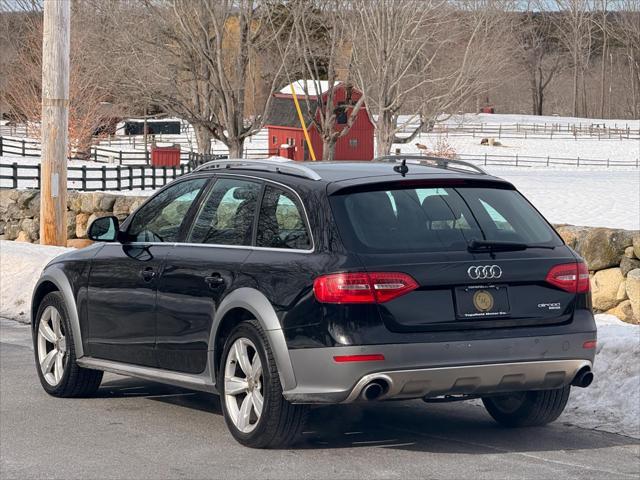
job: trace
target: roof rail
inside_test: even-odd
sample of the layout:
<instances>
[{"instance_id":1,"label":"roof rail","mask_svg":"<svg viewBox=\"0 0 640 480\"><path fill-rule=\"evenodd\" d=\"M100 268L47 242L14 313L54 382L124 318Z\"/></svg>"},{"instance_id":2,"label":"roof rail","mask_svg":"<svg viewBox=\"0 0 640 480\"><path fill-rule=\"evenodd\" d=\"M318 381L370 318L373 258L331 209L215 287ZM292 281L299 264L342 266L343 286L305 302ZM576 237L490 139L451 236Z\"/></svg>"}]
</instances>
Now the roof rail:
<instances>
[{"instance_id":1,"label":"roof rail","mask_svg":"<svg viewBox=\"0 0 640 480\"><path fill-rule=\"evenodd\" d=\"M465 161L434 156L414 155L407 155L399 154L397 155L389 155L375 158L374 161L399 163L403 160L410 164L419 164L438 168L449 169L449 165L465 167L471 169L476 173L484 175L489 175L486 171L480 167L472 163ZM458 168L457 170L462 170Z\"/></svg>"},{"instance_id":2,"label":"roof rail","mask_svg":"<svg viewBox=\"0 0 640 480\"><path fill-rule=\"evenodd\" d=\"M313 170L294 161L282 158L276 158L269 160L228 159L209 161L197 167L194 171L225 169L235 169L256 170L273 172L301 177L316 181L322 178L318 173Z\"/></svg>"}]
</instances>

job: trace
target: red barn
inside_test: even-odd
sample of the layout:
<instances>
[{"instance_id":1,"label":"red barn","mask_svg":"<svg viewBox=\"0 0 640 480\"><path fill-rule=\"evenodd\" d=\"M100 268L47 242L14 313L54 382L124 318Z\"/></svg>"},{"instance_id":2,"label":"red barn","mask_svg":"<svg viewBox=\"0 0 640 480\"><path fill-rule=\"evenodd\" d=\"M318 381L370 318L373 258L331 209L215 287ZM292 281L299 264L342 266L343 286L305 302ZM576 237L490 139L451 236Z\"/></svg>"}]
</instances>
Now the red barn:
<instances>
[{"instance_id":1,"label":"red barn","mask_svg":"<svg viewBox=\"0 0 640 480\"><path fill-rule=\"evenodd\" d=\"M291 92L291 86L287 86L274 95L266 124L269 136L268 143L270 152L278 152L282 145L289 145L293 147L293 159L298 161L311 160ZM351 128L348 133L337 141L335 151L334 160L372 160L374 155L374 126L365 105L362 105ZM322 139L311 119L317 114L318 95L326 98L328 92L328 82L324 81L318 82L308 81L308 90L311 109L307 108L307 104L302 81L296 81L294 86L307 127L317 161L322 159ZM333 102L339 110L336 119L336 129L340 130L346 127L348 116L348 105L354 105L362 95L361 91L338 82L334 87ZM317 93L314 86L319 82L322 91Z\"/></svg>"}]
</instances>

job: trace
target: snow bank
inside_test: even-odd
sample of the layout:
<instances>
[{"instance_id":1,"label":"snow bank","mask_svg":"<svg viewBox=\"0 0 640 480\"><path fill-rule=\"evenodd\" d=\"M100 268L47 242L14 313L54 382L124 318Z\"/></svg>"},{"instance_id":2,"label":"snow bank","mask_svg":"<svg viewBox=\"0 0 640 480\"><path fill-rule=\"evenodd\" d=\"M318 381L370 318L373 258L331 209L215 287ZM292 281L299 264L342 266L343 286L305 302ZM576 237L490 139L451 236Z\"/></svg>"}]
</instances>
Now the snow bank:
<instances>
[{"instance_id":1,"label":"snow bank","mask_svg":"<svg viewBox=\"0 0 640 480\"><path fill-rule=\"evenodd\" d=\"M627 324L610 315L602 314L596 316L598 327L598 336L597 353L594 368L595 378L591 386L585 389L573 387L567 408L560 420L582 427L601 430L640 438L640 343L640 326Z\"/></svg>"},{"instance_id":2,"label":"snow bank","mask_svg":"<svg viewBox=\"0 0 640 480\"><path fill-rule=\"evenodd\" d=\"M0 241L0 316L26 322L30 322L30 305L32 292L43 268L50 260L60 254L73 249L61 247L41 246L36 244L8 241Z\"/></svg>"},{"instance_id":3,"label":"snow bank","mask_svg":"<svg viewBox=\"0 0 640 480\"><path fill-rule=\"evenodd\" d=\"M582 427L601 430L640 438L640 366L638 362L640 355L640 326L623 323L610 315L597 315L598 331L598 342L595 366L595 380L588 389L573 388L567 409L560 420ZM42 269L52 258L71 249L5 241L0 241L0 316L24 322L29 322L29 306L33 288Z\"/></svg>"}]
</instances>

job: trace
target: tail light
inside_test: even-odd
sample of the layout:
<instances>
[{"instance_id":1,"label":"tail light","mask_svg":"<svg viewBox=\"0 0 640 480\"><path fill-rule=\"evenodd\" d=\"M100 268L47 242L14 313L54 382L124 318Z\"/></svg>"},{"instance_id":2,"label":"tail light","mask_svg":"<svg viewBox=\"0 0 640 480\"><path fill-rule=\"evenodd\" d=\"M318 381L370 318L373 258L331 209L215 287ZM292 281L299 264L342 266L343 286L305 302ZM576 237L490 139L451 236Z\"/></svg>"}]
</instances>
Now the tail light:
<instances>
[{"instance_id":1,"label":"tail light","mask_svg":"<svg viewBox=\"0 0 640 480\"><path fill-rule=\"evenodd\" d=\"M586 293L590 291L589 273L586 264L581 261L576 263L562 264L553 266L549 271L546 277L547 282L570 293Z\"/></svg>"},{"instance_id":2,"label":"tail light","mask_svg":"<svg viewBox=\"0 0 640 480\"><path fill-rule=\"evenodd\" d=\"M417 288L418 284L412 277L404 273L392 272L374 272L370 273L343 273L320 276L314 280L314 295L319 302L324 303L346 304L351 303L384 303L407 293Z\"/></svg>"}]
</instances>

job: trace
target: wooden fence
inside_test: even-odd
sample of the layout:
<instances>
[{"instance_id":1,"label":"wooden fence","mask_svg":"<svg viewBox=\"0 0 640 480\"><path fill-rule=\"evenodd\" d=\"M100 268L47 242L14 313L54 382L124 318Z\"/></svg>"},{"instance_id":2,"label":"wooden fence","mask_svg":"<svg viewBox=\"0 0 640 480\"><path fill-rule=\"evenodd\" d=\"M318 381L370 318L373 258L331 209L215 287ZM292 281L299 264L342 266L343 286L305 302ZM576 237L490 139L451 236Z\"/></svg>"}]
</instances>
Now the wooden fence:
<instances>
[{"instance_id":1,"label":"wooden fence","mask_svg":"<svg viewBox=\"0 0 640 480\"><path fill-rule=\"evenodd\" d=\"M204 155L190 152L187 161L175 167L154 167L146 164L112 165L67 165L67 185L69 190L92 191L101 191L110 190L117 191L155 189L159 188L178 177L192 171L199 166L206 162L226 158L228 156L212 154ZM31 188L40 189L41 164L21 164L17 162L1 162L0 167L0 188Z\"/></svg>"},{"instance_id":2,"label":"wooden fence","mask_svg":"<svg viewBox=\"0 0 640 480\"><path fill-rule=\"evenodd\" d=\"M150 151L130 149L121 150L104 146L97 145L91 147L88 158L83 158L83 160L89 160L94 162L121 165L131 164L134 166L138 166L142 164L150 165L151 155ZM6 155L26 157L41 157L41 145L39 141L26 138L18 138L4 137L0 136L0 156ZM277 155L277 150L265 148L245 148L243 154L243 158L252 159L265 158L273 155ZM181 149L180 157L182 163L189 163L193 155L198 155L197 153L186 149ZM227 158L225 153L212 154L213 158Z\"/></svg>"},{"instance_id":3,"label":"wooden fence","mask_svg":"<svg viewBox=\"0 0 640 480\"><path fill-rule=\"evenodd\" d=\"M584 139L607 140L617 140L640 139L640 130L630 128L629 126L623 127L568 125L557 125L531 124L527 125L515 124L511 125L503 124L479 124L457 125L441 124L434 127L433 132L445 136L464 136L506 139L568 139L579 140Z\"/></svg>"},{"instance_id":4,"label":"wooden fence","mask_svg":"<svg viewBox=\"0 0 640 480\"><path fill-rule=\"evenodd\" d=\"M147 165L71 166L67 167L68 177L67 184L69 190L94 191L115 190L113 191L156 189L191 170L188 164L182 164L178 167L151 167ZM41 164L22 165L15 162L10 164L0 164L0 188L31 188L40 189Z\"/></svg>"},{"instance_id":5,"label":"wooden fence","mask_svg":"<svg viewBox=\"0 0 640 480\"><path fill-rule=\"evenodd\" d=\"M640 139L640 128L635 128L627 123L623 124L597 123L514 123L494 123L462 122L460 123L436 123L430 131L424 131L423 134L436 134L444 136L481 137L530 139L578 139L615 140ZM401 129L400 134L411 134L418 126L418 122L411 122Z\"/></svg>"},{"instance_id":6,"label":"wooden fence","mask_svg":"<svg viewBox=\"0 0 640 480\"><path fill-rule=\"evenodd\" d=\"M607 159L568 158L564 157L541 156L513 155L475 154L457 154L457 158L484 165L527 167L542 167L562 166L585 167L640 167L640 159L622 161Z\"/></svg>"},{"instance_id":7,"label":"wooden fence","mask_svg":"<svg viewBox=\"0 0 640 480\"><path fill-rule=\"evenodd\" d=\"M13 138L0 136L0 156L7 155L26 157L41 157L41 143L38 141L26 138Z\"/></svg>"}]
</instances>

